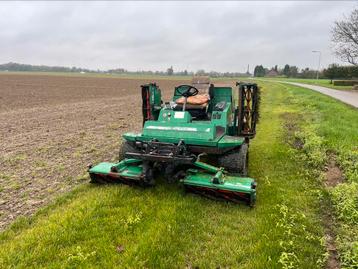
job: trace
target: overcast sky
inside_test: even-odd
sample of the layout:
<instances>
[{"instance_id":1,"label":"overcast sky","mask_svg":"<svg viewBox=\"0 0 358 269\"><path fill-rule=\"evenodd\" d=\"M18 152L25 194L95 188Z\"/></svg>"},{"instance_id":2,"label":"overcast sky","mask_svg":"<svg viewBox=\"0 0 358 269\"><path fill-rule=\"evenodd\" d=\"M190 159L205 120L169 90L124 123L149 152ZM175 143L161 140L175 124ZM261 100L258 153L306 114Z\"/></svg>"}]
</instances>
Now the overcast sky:
<instances>
[{"instance_id":1,"label":"overcast sky","mask_svg":"<svg viewBox=\"0 0 358 269\"><path fill-rule=\"evenodd\" d=\"M318 55L312 54L312 50L322 50L322 66L338 61L330 49L330 30L334 21L341 18L357 6L356 2L305 2L296 2L91 2L87 3L83 2L0 2L0 63L10 62L81 67L96 69L104 69L121 67L131 70L163 70L172 65L176 71L185 69L195 71L199 69L223 71L245 72L249 63L251 67L261 63L266 67L277 65L282 66L286 63L303 67L317 68Z\"/></svg>"}]
</instances>

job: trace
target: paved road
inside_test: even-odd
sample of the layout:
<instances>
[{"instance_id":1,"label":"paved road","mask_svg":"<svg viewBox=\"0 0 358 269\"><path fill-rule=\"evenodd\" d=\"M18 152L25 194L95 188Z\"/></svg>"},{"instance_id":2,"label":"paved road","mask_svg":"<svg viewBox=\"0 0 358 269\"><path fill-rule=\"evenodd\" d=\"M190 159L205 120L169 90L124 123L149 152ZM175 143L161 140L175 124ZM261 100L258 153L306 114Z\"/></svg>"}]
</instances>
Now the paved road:
<instances>
[{"instance_id":1,"label":"paved road","mask_svg":"<svg viewBox=\"0 0 358 269\"><path fill-rule=\"evenodd\" d=\"M358 108L358 92L356 91L352 91L336 90L320 86L301 83L292 82L280 81L281 83L285 83L310 89L332 97L352 106Z\"/></svg>"}]
</instances>

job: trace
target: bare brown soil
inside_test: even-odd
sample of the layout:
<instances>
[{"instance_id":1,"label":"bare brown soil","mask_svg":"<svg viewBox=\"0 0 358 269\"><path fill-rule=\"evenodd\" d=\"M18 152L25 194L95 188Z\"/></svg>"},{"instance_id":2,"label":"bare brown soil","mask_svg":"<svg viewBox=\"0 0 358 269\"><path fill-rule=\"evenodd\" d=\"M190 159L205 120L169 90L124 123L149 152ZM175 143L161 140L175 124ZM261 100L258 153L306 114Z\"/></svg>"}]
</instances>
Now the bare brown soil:
<instances>
[{"instance_id":1,"label":"bare brown soil","mask_svg":"<svg viewBox=\"0 0 358 269\"><path fill-rule=\"evenodd\" d=\"M121 134L128 131L139 131L141 127L141 108L140 85L151 81L143 79L132 79L23 75L0 75L0 230L4 229L19 216L28 216L32 214L41 206L53 201L55 197L81 183L88 181L86 164L102 161L116 160L121 139ZM186 81L160 80L158 82L166 101L170 97L175 85L181 84Z\"/></svg>"},{"instance_id":2,"label":"bare brown soil","mask_svg":"<svg viewBox=\"0 0 358 269\"><path fill-rule=\"evenodd\" d=\"M325 268L328 269L340 269L341 267L338 252L335 241L336 241L336 236L334 232L333 233L334 221L334 216L331 215L333 214L329 212L328 211L324 217L324 221L326 240L326 246L328 254L328 257Z\"/></svg>"},{"instance_id":3,"label":"bare brown soil","mask_svg":"<svg viewBox=\"0 0 358 269\"><path fill-rule=\"evenodd\" d=\"M303 147L303 141L302 141L294 135L300 130L300 129L298 125L299 119L299 114L295 113L286 112L280 115L283 121L283 127L285 131L286 136L284 138L286 143L290 145L292 147L296 149L302 149Z\"/></svg>"},{"instance_id":4,"label":"bare brown soil","mask_svg":"<svg viewBox=\"0 0 358 269\"><path fill-rule=\"evenodd\" d=\"M325 179L324 183L326 187L334 187L343 182L344 181L344 177L343 173L336 163L335 158L334 156L330 156L329 159L328 164L326 167L325 175Z\"/></svg>"},{"instance_id":5,"label":"bare brown soil","mask_svg":"<svg viewBox=\"0 0 358 269\"><path fill-rule=\"evenodd\" d=\"M324 215L324 225L326 237L326 242L327 250L329 254L328 259L326 265L326 269L337 269L341 268L337 248L335 243L336 239L335 228L334 230L335 224L335 219L331 209L326 207ZM344 177L342 172L336 162L334 154L330 154L324 175L325 176L324 185L328 189L336 186L344 181Z\"/></svg>"}]
</instances>

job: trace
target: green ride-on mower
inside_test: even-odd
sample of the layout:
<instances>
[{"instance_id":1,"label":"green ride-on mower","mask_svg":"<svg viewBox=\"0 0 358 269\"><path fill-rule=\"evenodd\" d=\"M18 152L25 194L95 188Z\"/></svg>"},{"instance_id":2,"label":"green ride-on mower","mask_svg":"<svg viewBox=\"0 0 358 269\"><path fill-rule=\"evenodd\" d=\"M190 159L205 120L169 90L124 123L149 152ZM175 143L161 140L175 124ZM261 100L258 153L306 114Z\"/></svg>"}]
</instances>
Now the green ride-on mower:
<instances>
[{"instance_id":1,"label":"green ride-on mower","mask_svg":"<svg viewBox=\"0 0 358 269\"><path fill-rule=\"evenodd\" d=\"M89 165L89 172L92 182L98 183L117 182L145 186L153 186L158 173L164 174L165 178L170 182L178 181L182 183L186 190L213 198L219 198L235 202L244 201L253 207L256 199L256 181L248 176L248 156L249 142L255 135L258 117L259 97L259 89L256 84L239 82L234 86L216 86L207 82L202 83L194 78L192 85L182 85L175 87L172 101L163 103L160 89L154 82L141 86L142 99L143 125L142 133L125 133L121 149L118 163L101 163L95 166Z\"/></svg>"}]
</instances>

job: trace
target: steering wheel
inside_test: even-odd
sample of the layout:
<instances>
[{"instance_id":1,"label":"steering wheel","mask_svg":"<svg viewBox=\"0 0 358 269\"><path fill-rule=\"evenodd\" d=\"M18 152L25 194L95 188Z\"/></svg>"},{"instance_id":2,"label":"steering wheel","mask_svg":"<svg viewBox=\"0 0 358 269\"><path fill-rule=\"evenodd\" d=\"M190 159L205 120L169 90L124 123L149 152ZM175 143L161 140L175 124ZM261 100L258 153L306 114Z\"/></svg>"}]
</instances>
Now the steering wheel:
<instances>
[{"instance_id":1,"label":"steering wheel","mask_svg":"<svg viewBox=\"0 0 358 269\"><path fill-rule=\"evenodd\" d=\"M187 98L188 97L197 95L199 92L199 90L193 86L189 85L181 85L177 87L177 93L178 93L182 96Z\"/></svg>"}]
</instances>

